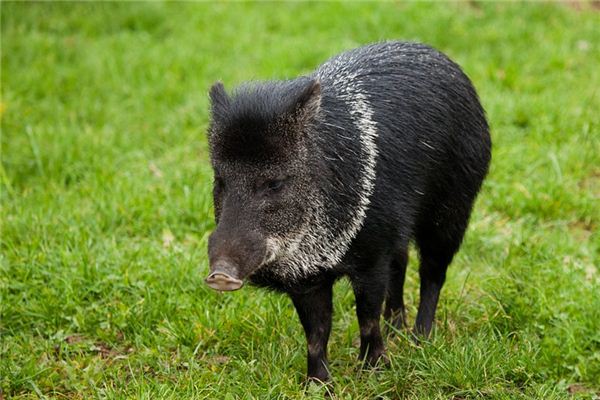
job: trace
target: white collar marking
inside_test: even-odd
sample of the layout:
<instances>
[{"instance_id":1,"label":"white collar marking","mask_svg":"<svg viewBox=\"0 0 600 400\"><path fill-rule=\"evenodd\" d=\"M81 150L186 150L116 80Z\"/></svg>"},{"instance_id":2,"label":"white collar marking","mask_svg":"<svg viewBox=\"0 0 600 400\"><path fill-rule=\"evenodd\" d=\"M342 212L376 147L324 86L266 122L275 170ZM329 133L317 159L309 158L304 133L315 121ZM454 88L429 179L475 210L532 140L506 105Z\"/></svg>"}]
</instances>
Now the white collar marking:
<instances>
[{"instance_id":1,"label":"white collar marking","mask_svg":"<svg viewBox=\"0 0 600 400\"><path fill-rule=\"evenodd\" d=\"M370 202L370 197L373 193L375 185L376 165L378 153L376 141L378 135L376 122L373 120L374 112L365 93L361 91L358 78L356 73L347 74L339 70L340 65L330 65L333 69L338 68L333 74L336 78L332 85L339 90L336 96L347 104L354 126L359 131L360 149L359 163L361 167L359 184L359 200L351 220L338 236L333 229L337 221L330 221L323 204L319 203L315 208L313 217L305 230L292 239L286 238L272 238L268 240L269 253L282 255L277 263L279 267L271 269L273 273L285 279L295 280L301 277L310 275L324 268L330 269L340 262L363 225ZM318 74L326 74L326 70L320 70Z\"/></svg>"}]
</instances>

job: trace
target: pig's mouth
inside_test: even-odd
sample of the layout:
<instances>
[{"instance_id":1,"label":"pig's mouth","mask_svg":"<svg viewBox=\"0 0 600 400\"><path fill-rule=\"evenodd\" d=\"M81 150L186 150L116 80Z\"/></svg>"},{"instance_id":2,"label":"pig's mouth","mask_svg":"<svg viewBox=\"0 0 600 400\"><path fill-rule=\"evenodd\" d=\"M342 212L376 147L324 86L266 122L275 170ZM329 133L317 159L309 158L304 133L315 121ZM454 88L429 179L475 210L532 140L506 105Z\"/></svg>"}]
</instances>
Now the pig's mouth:
<instances>
[{"instance_id":1,"label":"pig's mouth","mask_svg":"<svg viewBox=\"0 0 600 400\"><path fill-rule=\"evenodd\" d=\"M206 284L213 289L221 291L234 291L240 289L244 284L242 280L233 277L227 273L223 271L213 271L205 280Z\"/></svg>"}]
</instances>

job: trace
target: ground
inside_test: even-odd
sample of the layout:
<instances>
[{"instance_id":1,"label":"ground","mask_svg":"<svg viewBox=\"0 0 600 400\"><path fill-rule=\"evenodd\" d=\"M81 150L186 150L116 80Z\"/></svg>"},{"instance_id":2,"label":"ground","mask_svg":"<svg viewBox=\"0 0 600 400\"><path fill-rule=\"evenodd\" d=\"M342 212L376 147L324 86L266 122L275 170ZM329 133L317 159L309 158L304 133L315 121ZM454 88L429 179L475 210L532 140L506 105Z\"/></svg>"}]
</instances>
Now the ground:
<instances>
[{"instance_id":1,"label":"ground","mask_svg":"<svg viewBox=\"0 0 600 400\"><path fill-rule=\"evenodd\" d=\"M587 3L520 4L500 3L294 3L288 4L106 3L21 4L2 2L2 94L0 109L2 123L0 301L0 397L39 398L321 398L328 389L335 398L455 398L591 398L600 394L600 112L600 13ZM218 294L202 284L207 271L206 238L214 226L210 194L212 178L207 158L208 86L218 78L229 88L245 80L286 78L305 73L339 51L375 41L396 38L425 42L439 48L461 64L477 88L490 121L494 145L492 168L479 197L464 245L450 268L432 340L417 347L403 331L387 340L390 368L361 371L356 360L358 331L351 290L346 280L336 284L334 325L330 345L332 387L302 386L305 369L305 342L300 324L287 297L248 287L236 293ZM406 292L409 316L414 321L418 293L417 256L412 251Z\"/></svg>"}]
</instances>

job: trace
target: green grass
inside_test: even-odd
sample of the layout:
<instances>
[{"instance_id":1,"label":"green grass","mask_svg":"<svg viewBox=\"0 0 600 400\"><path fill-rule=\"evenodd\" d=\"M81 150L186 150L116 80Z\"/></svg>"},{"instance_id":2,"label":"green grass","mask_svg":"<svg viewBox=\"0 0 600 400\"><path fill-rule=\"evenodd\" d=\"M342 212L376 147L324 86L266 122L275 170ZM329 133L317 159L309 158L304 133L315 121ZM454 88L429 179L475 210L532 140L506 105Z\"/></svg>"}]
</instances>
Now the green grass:
<instances>
[{"instance_id":1,"label":"green grass","mask_svg":"<svg viewBox=\"0 0 600 400\"><path fill-rule=\"evenodd\" d=\"M301 387L306 365L303 331L287 297L251 288L223 296L202 284L207 270L206 237L214 226L210 198L211 177L205 137L208 118L207 89L218 78L229 87L246 80L292 77L309 71L333 54L373 41L396 38L423 41L437 47L459 62L475 83L491 122L494 145L492 170L480 195L464 245L451 267L437 318L437 331L431 342L417 348L404 334L387 340L392 367L381 371L361 371L356 361L358 332L351 289L345 280L336 285L334 326L329 349L336 398L494 398L592 398L600 393L600 39L600 14L585 5L579 9L563 4L300 3L292 4L195 4L191 3L21 4L2 2L2 116L0 310L0 397L115 398L323 398L325 387ZM406 291L410 319L414 319L418 285L416 258L413 251Z\"/></svg>"}]
</instances>

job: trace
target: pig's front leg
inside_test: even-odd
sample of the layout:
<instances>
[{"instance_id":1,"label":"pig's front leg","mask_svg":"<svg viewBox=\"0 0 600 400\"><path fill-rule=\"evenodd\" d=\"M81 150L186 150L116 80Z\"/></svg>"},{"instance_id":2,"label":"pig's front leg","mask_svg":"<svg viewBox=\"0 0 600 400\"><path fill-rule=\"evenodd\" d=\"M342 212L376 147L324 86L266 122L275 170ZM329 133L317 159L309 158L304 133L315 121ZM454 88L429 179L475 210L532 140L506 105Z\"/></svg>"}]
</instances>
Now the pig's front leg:
<instances>
[{"instance_id":1,"label":"pig's front leg","mask_svg":"<svg viewBox=\"0 0 600 400\"><path fill-rule=\"evenodd\" d=\"M367 365L374 366L382 359L383 363L387 362L383 340L380 329L380 316L386 288L385 275L372 273L365 276L355 278L352 282L355 294L356 302L356 309L360 330L360 351L359 358L367 363Z\"/></svg>"},{"instance_id":2,"label":"pig's front leg","mask_svg":"<svg viewBox=\"0 0 600 400\"><path fill-rule=\"evenodd\" d=\"M330 333L332 320L332 282L328 282L305 293L299 294L290 294L294 305L297 311L304 329L307 341L307 375L309 380L328 381L329 377L327 355L327 345Z\"/></svg>"}]
</instances>

